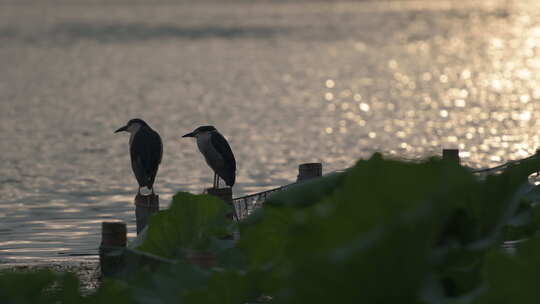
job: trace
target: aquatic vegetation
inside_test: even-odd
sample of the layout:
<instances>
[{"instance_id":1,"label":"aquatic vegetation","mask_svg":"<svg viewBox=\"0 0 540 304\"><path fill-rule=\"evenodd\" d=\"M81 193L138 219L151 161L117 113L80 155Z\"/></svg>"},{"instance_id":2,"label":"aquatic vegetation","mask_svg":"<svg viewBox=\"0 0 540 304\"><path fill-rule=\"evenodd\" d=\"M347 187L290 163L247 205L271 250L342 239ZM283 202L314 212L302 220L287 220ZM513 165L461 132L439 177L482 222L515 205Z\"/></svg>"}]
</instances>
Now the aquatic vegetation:
<instances>
[{"instance_id":1,"label":"aquatic vegetation","mask_svg":"<svg viewBox=\"0 0 540 304\"><path fill-rule=\"evenodd\" d=\"M126 303L247 303L265 295L272 296L272 303L451 303L534 303L539 296L535 285L537 274L535 265L540 264L540 242L536 236L540 222L540 214L537 207L539 188L528 183L528 176L540 168L540 159L535 157L511 166L499 174L480 178L467 169L455 163L434 158L418 163L384 159L376 153L368 160L361 160L348 170L294 186L270 197L263 207L239 224L233 223L227 215L232 209L218 199L209 196L177 193L169 209L161 211L152 218L146 234L124 251L124 269L113 279L108 280L92 295L80 297L73 279L65 275L46 273L29 274L29 281L38 283L24 285L16 273L0 274L0 282L8 281L18 286L7 290L0 288L2 303L30 303L30 295L49 294L38 303L65 303L68 295L82 303L91 303L100 297L111 299L121 298ZM500 243L513 235L523 240L513 252L503 248ZM203 253L212 261L207 264L197 262L192 256ZM236 241L229 237L239 231L241 238Z\"/></svg>"}]
</instances>

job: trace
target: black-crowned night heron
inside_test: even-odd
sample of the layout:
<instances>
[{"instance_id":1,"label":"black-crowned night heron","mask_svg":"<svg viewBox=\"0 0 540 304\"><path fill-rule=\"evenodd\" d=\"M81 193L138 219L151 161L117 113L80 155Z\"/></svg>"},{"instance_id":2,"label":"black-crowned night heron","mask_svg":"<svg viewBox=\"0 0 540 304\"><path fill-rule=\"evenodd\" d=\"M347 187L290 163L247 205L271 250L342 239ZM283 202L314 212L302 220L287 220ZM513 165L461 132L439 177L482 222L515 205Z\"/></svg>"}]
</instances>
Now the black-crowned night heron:
<instances>
[{"instance_id":1,"label":"black-crowned night heron","mask_svg":"<svg viewBox=\"0 0 540 304\"><path fill-rule=\"evenodd\" d=\"M232 187L235 183L236 163L233 153L227 141L217 130L214 126L200 126L192 132L184 135L181 137L195 137L197 141L197 145L199 150L203 155L208 165L214 172L214 188L219 188L219 178L221 177L228 186Z\"/></svg>"},{"instance_id":2,"label":"black-crowned night heron","mask_svg":"<svg viewBox=\"0 0 540 304\"><path fill-rule=\"evenodd\" d=\"M159 164L161 163L163 151L162 141L158 133L153 130L148 124L141 119L131 119L127 124L114 132L116 133L125 131L130 133L129 147L133 172L139 184L138 194L141 194L141 188L146 187L147 189L143 189L143 194L145 195L154 194L153 184L158 170Z\"/></svg>"}]
</instances>

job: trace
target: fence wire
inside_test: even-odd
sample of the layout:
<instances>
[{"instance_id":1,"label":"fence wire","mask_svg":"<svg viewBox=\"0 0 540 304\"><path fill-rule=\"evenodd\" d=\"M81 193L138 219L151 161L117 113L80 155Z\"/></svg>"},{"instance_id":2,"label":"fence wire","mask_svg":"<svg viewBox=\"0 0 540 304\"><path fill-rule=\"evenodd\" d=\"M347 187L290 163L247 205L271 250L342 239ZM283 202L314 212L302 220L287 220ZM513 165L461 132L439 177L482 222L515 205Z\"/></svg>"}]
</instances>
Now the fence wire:
<instances>
[{"instance_id":1,"label":"fence wire","mask_svg":"<svg viewBox=\"0 0 540 304\"><path fill-rule=\"evenodd\" d=\"M490 168L480 169L472 169L473 174L474 173L481 174L491 174L500 172L506 170L508 167L519 164L519 163L530 159L537 158L538 158L540 154L540 150L538 150L535 154L525 158L517 160L509 161L501 165Z\"/></svg>"},{"instance_id":2,"label":"fence wire","mask_svg":"<svg viewBox=\"0 0 540 304\"><path fill-rule=\"evenodd\" d=\"M233 199L233 205L235 209L237 217L237 220L241 220L245 218L251 214L255 210L263 205L263 204L271 194L285 190L286 190L292 186L296 185L300 182L295 182L268 190L236 198ZM340 169L325 174L322 176L327 176L332 174L345 172L348 169Z\"/></svg>"},{"instance_id":3,"label":"fence wire","mask_svg":"<svg viewBox=\"0 0 540 304\"><path fill-rule=\"evenodd\" d=\"M258 208L265 202L269 195L277 192L285 190L296 183L292 183L287 185L286 185L275 188L261 192L256 193L233 199L233 205L235 209L238 220L241 220L245 218Z\"/></svg>"},{"instance_id":4,"label":"fence wire","mask_svg":"<svg viewBox=\"0 0 540 304\"><path fill-rule=\"evenodd\" d=\"M250 215L253 211L262 206L269 196L274 193L285 190L294 185L299 184L296 182L268 190L233 199L233 205L236 211L237 220L241 220ZM477 169L469 168L473 174L484 175L496 174L502 171L513 165L516 165L523 161L533 158L540 157L540 149L534 155L521 159L507 162L501 165L495 167L482 169ZM336 173L345 172L347 169L340 170L332 171L324 176Z\"/></svg>"}]
</instances>

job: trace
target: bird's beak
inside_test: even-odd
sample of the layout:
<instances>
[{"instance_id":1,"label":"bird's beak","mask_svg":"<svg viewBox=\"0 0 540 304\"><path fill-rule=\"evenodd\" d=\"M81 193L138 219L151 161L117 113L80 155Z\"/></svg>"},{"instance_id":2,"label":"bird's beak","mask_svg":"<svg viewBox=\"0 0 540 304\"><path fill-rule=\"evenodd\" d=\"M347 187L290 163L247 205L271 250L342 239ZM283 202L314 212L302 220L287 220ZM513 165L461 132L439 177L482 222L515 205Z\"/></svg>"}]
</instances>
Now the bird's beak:
<instances>
[{"instance_id":1,"label":"bird's beak","mask_svg":"<svg viewBox=\"0 0 540 304\"><path fill-rule=\"evenodd\" d=\"M191 133L186 134L182 136L183 138L186 137L195 137L195 132L191 132Z\"/></svg>"},{"instance_id":2,"label":"bird's beak","mask_svg":"<svg viewBox=\"0 0 540 304\"><path fill-rule=\"evenodd\" d=\"M127 130L127 126L124 126L120 128L115 131L114 133L123 132L121 131L126 131Z\"/></svg>"}]
</instances>

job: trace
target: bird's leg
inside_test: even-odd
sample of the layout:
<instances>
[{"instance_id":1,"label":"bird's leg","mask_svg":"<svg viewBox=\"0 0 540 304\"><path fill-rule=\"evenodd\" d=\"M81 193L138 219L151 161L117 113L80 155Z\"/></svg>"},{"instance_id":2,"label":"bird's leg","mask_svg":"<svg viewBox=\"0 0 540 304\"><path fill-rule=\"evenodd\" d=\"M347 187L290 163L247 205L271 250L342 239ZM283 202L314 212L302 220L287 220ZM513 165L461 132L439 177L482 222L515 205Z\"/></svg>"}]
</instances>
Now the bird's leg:
<instances>
[{"instance_id":1,"label":"bird's leg","mask_svg":"<svg viewBox=\"0 0 540 304\"><path fill-rule=\"evenodd\" d=\"M216 183L217 185L217 181L216 177L217 179L217 175L215 172L213 182L213 188L216 189L217 187Z\"/></svg>"},{"instance_id":2,"label":"bird's leg","mask_svg":"<svg viewBox=\"0 0 540 304\"><path fill-rule=\"evenodd\" d=\"M216 174L216 176L217 184L216 189L219 189L219 181L220 179L219 175Z\"/></svg>"}]
</instances>

